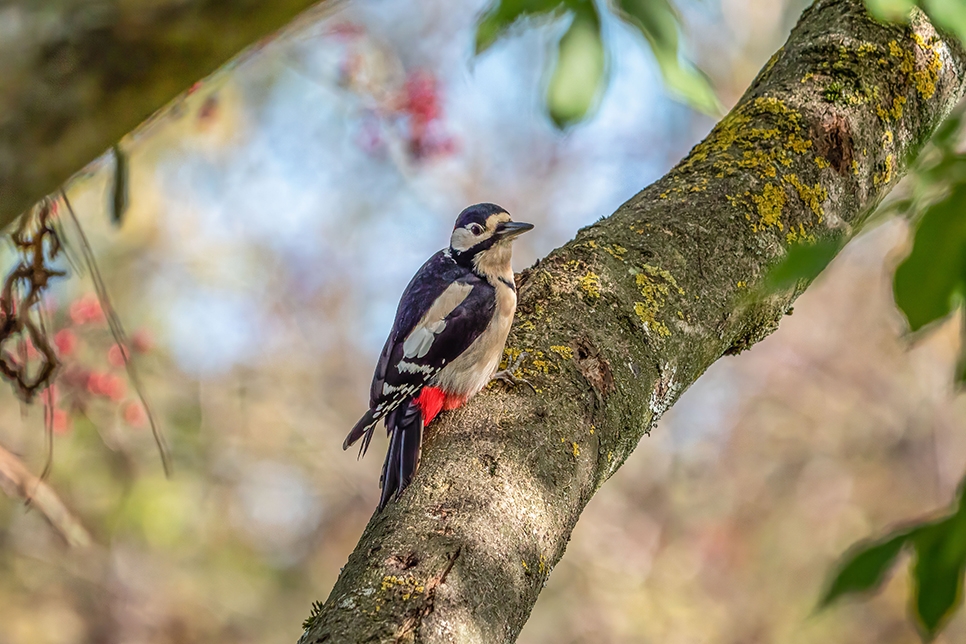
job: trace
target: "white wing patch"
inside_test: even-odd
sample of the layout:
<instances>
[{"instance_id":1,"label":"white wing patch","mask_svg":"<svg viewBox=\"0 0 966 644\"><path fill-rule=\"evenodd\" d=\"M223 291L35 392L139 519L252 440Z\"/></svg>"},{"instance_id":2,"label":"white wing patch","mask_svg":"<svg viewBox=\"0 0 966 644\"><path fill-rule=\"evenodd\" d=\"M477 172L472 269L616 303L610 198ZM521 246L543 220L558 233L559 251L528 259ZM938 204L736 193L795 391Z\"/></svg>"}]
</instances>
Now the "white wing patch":
<instances>
[{"instance_id":1,"label":"white wing patch","mask_svg":"<svg viewBox=\"0 0 966 644\"><path fill-rule=\"evenodd\" d=\"M428 352L431 347L436 335L444 330L446 325L445 320L438 320L437 322L423 326L417 326L410 334L405 341L403 346L405 358L423 358Z\"/></svg>"},{"instance_id":2,"label":"white wing patch","mask_svg":"<svg viewBox=\"0 0 966 644\"><path fill-rule=\"evenodd\" d=\"M406 396L416 392L419 388L419 386L410 384L406 385L394 386L384 382L382 392L383 396L391 396L392 400L400 400ZM385 403L381 403L376 409L376 411L381 411Z\"/></svg>"},{"instance_id":3,"label":"white wing patch","mask_svg":"<svg viewBox=\"0 0 966 644\"><path fill-rule=\"evenodd\" d=\"M404 357L409 358L423 358L429 351L437 335L445 329L446 325L445 318L466 299L473 287L469 284L458 282L454 282L447 287L433 303L421 319L406 338L403 344ZM397 368L402 372L405 362L401 361Z\"/></svg>"},{"instance_id":4,"label":"white wing patch","mask_svg":"<svg viewBox=\"0 0 966 644\"><path fill-rule=\"evenodd\" d=\"M421 365L403 360L397 366L398 371L402 373L421 373L429 375L433 373L435 369L429 365Z\"/></svg>"}]
</instances>

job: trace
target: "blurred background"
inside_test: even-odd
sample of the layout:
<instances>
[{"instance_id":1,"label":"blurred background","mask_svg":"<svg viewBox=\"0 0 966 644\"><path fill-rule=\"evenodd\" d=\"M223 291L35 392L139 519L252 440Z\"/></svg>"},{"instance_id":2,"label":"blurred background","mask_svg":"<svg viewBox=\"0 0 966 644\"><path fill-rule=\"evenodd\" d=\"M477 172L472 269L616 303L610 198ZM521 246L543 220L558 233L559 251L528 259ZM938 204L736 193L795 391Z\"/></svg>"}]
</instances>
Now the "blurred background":
<instances>
[{"instance_id":1,"label":"blurred background","mask_svg":"<svg viewBox=\"0 0 966 644\"><path fill-rule=\"evenodd\" d=\"M366 407L369 379L402 289L425 258L446 244L456 214L469 203L493 200L538 228L516 244L515 268L523 269L665 173L714 123L667 97L653 57L636 31L605 15L610 84L592 118L561 133L544 109L545 64L564 25L553 22L515 31L477 58L471 55L482 0L355 0L277 40L208 80L162 117L123 142L130 160L129 207L119 228L110 223L112 163L107 157L68 193L131 342L132 355L172 451L175 476L166 481L149 427L82 261L73 261L44 304L63 368L56 383L52 486L94 545L71 550L41 514L15 499L0 496L0 644L295 643L312 601L325 598L376 505L383 441L362 462L340 448L344 434ZM901 571L875 599L813 614L827 574L840 554L856 540L949 504L966 463L966 409L951 387L959 330L955 320L910 343L892 299L891 272L908 247L907 226L891 219L861 234L803 296L777 333L741 356L723 358L694 385L589 505L520 638L526 644L598 643L919 642L905 614L907 576ZM688 52L729 108L784 39L807 2L802 0L691 0L680 3ZM23 406L6 386L0 388L0 444L39 474L46 460L43 405ZM966 625L960 615L937 641L964 642ZM13 266L14 253L5 247L2 265Z\"/></svg>"}]
</instances>

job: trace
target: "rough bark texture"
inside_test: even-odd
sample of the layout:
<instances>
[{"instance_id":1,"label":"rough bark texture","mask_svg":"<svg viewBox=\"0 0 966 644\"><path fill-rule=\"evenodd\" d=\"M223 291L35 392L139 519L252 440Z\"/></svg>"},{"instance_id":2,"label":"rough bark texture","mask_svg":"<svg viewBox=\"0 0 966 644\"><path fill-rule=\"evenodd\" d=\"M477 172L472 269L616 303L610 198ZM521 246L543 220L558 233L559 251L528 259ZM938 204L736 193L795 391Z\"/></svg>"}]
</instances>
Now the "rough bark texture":
<instances>
[{"instance_id":1,"label":"rough bark texture","mask_svg":"<svg viewBox=\"0 0 966 644\"><path fill-rule=\"evenodd\" d=\"M720 356L745 349L775 330L799 291L768 294L761 290L764 275L796 240L848 236L895 183L963 92L966 57L958 42L941 37L919 13L908 28L879 24L868 16L861 0L820 0L804 14L785 47L775 54L738 104L674 170L520 276L520 304L506 357L526 351L522 372L538 388L492 386L464 409L442 416L429 431L418 476L399 502L373 517L326 602L316 609L300 642L442 642L490 644L515 641L553 567L558 562L584 506L682 392Z\"/></svg>"},{"instance_id":2,"label":"rough bark texture","mask_svg":"<svg viewBox=\"0 0 966 644\"><path fill-rule=\"evenodd\" d=\"M253 42L281 27L316 0L44 0L0 0L0 228L58 186L181 92Z\"/></svg>"}]
</instances>

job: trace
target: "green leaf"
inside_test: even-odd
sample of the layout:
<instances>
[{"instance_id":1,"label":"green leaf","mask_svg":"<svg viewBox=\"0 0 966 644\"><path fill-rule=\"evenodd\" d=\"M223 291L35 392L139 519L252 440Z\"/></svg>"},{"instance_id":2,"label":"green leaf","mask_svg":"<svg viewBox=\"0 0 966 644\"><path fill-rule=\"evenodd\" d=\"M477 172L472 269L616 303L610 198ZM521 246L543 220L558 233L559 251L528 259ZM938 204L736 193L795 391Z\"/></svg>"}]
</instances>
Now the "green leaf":
<instances>
[{"instance_id":1,"label":"green leaf","mask_svg":"<svg viewBox=\"0 0 966 644\"><path fill-rule=\"evenodd\" d=\"M957 107L954 112L943 121L930 140L931 143L944 152L948 154L953 153L956 146L960 140L960 130L963 120L963 110Z\"/></svg>"},{"instance_id":2,"label":"green leaf","mask_svg":"<svg viewBox=\"0 0 966 644\"><path fill-rule=\"evenodd\" d=\"M850 593L872 591L879 588L910 535L909 530L903 530L878 541L859 543L850 550L839 564L838 571L829 585L819 604L819 608L824 608L843 595Z\"/></svg>"},{"instance_id":3,"label":"green leaf","mask_svg":"<svg viewBox=\"0 0 966 644\"><path fill-rule=\"evenodd\" d=\"M722 107L708 79L688 62L682 62L679 56L679 20L671 4L666 0L619 0L619 15L626 22L637 28L649 43L661 70L666 85L672 96L707 114L717 116L722 113Z\"/></svg>"},{"instance_id":4,"label":"green leaf","mask_svg":"<svg viewBox=\"0 0 966 644\"><path fill-rule=\"evenodd\" d=\"M966 524L960 514L921 529L912 540L916 551L916 561L913 571L914 588L913 593L913 610L925 638L932 639L946 623L960 603L962 598L964 573L966 569Z\"/></svg>"},{"instance_id":5,"label":"green leaf","mask_svg":"<svg viewBox=\"0 0 966 644\"><path fill-rule=\"evenodd\" d=\"M796 284L799 280L804 279L811 281L819 275L835 257L842 247L839 240L824 239L813 243L797 244L790 246L786 255L769 273L766 279L766 287L770 290L780 290Z\"/></svg>"},{"instance_id":6,"label":"green leaf","mask_svg":"<svg viewBox=\"0 0 966 644\"><path fill-rule=\"evenodd\" d=\"M955 385L959 392L966 390L966 316L960 315L960 341L959 352L954 369L953 380ZM966 501L961 495L960 502ZM961 507L960 512L965 511Z\"/></svg>"},{"instance_id":7,"label":"green leaf","mask_svg":"<svg viewBox=\"0 0 966 644\"><path fill-rule=\"evenodd\" d=\"M912 574L914 587L911 599L911 610L918 623L923 640L932 640L948 621L962 600L966 562L966 478L960 484L955 512L939 520L923 521L896 531L882 540L868 544L857 544L843 559L840 569L820 602L819 608L824 608L844 594L875 589L881 585L887 572L904 545L911 544L916 552Z\"/></svg>"},{"instance_id":8,"label":"green leaf","mask_svg":"<svg viewBox=\"0 0 966 644\"><path fill-rule=\"evenodd\" d=\"M966 343L963 342L966 340L966 333L961 331L961 343L960 352L955 366L954 377L954 382L957 388L961 391L966 385Z\"/></svg>"},{"instance_id":9,"label":"green leaf","mask_svg":"<svg viewBox=\"0 0 966 644\"><path fill-rule=\"evenodd\" d=\"M618 4L624 20L638 29L645 37L653 50L657 53L677 55L678 45L679 19L671 4L666 0L619 0Z\"/></svg>"},{"instance_id":10,"label":"green leaf","mask_svg":"<svg viewBox=\"0 0 966 644\"><path fill-rule=\"evenodd\" d=\"M558 17L564 14L573 14L574 20L559 46L558 62L553 71L548 92L548 109L555 123L562 127L583 118L594 107L605 84L605 56L600 34L600 20L593 0L498 0L478 21L476 37L476 53L483 53L513 25L524 18L537 16ZM700 111L716 116L722 115L722 107L708 79L690 63L679 56L679 21L669 0L616 0L618 15L642 33L649 44L661 70L665 85L673 97Z\"/></svg>"},{"instance_id":11,"label":"green leaf","mask_svg":"<svg viewBox=\"0 0 966 644\"><path fill-rule=\"evenodd\" d=\"M915 0L866 0L866 4L871 14L881 20L903 23L907 21L909 13L917 4Z\"/></svg>"},{"instance_id":12,"label":"green leaf","mask_svg":"<svg viewBox=\"0 0 966 644\"><path fill-rule=\"evenodd\" d=\"M966 0L924 0L923 8L933 23L938 26L954 33L961 41L966 42Z\"/></svg>"},{"instance_id":13,"label":"green leaf","mask_svg":"<svg viewBox=\"0 0 966 644\"><path fill-rule=\"evenodd\" d=\"M914 7L920 6L934 25L954 33L961 41L966 42L966 0L865 0L870 13L880 20L904 24L908 22L910 13Z\"/></svg>"},{"instance_id":14,"label":"green leaf","mask_svg":"<svg viewBox=\"0 0 966 644\"><path fill-rule=\"evenodd\" d=\"M913 331L944 317L952 311L955 301L962 297L966 275L966 184L958 184L946 198L928 207L917 229L912 251L896 270L894 288L896 303L906 316Z\"/></svg>"},{"instance_id":15,"label":"green leaf","mask_svg":"<svg viewBox=\"0 0 966 644\"><path fill-rule=\"evenodd\" d=\"M574 15L573 21L559 43L558 56L547 90L547 104L550 115L557 126L561 128L583 119L596 104L605 83L605 56L603 43L601 38L599 17L592 2L586 2Z\"/></svg>"},{"instance_id":16,"label":"green leaf","mask_svg":"<svg viewBox=\"0 0 966 644\"><path fill-rule=\"evenodd\" d=\"M476 53L480 54L487 49L507 31L516 22L527 17L538 16L558 16L568 10L575 4L575 0L498 0L492 8L480 18L477 28L476 39Z\"/></svg>"}]
</instances>

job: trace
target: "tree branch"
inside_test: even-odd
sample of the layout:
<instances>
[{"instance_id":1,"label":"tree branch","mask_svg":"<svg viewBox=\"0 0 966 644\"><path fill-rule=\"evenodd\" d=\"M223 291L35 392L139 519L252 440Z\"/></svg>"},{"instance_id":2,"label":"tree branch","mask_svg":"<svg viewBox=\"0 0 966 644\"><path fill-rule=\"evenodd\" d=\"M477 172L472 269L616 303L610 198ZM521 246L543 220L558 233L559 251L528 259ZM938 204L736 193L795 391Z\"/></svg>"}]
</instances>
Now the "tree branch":
<instances>
[{"instance_id":1,"label":"tree branch","mask_svg":"<svg viewBox=\"0 0 966 644\"><path fill-rule=\"evenodd\" d=\"M33 505L50 523L71 547L88 547L92 545L92 538L80 521L68 508L50 486L31 472L20 459L0 445L0 488L11 498L21 499Z\"/></svg>"},{"instance_id":2,"label":"tree branch","mask_svg":"<svg viewBox=\"0 0 966 644\"><path fill-rule=\"evenodd\" d=\"M420 470L401 500L372 518L326 602L311 617L301 643L402 641L480 643L515 641L586 503L686 388L720 356L741 351L772 332L804 285L794 291L768 295L761 289L765 272L781 258L790 244L803 239L847 237L896 182L964 92L966 57L959 43L939 35L918 11L909 28L880 24L869 17L861 0L820 0L801 17L785 46L775 54L737 105L675 169L521 276L520 303L507 357L526 351L524 373L539 389L492 387L464 408L442 418L429 430ZM448 570L445 580L429 591L432 581Z\"/></svg>"},{"instance_id":3,"label":"tree branch","mask_svg":"<svg viewBox=\"0 0 966 644\"><path fill-rule=\"evenodd\" d=\"M14 1L0 4L0 22L5 28L0 44L0 175L0 228L7 226L19 214L64 183L69 177L109 148L158 109L248 45L283 26L315 0L109 0L93 3L88 0L60 0L53 2Z\"/></svg>"}]
</instances>

